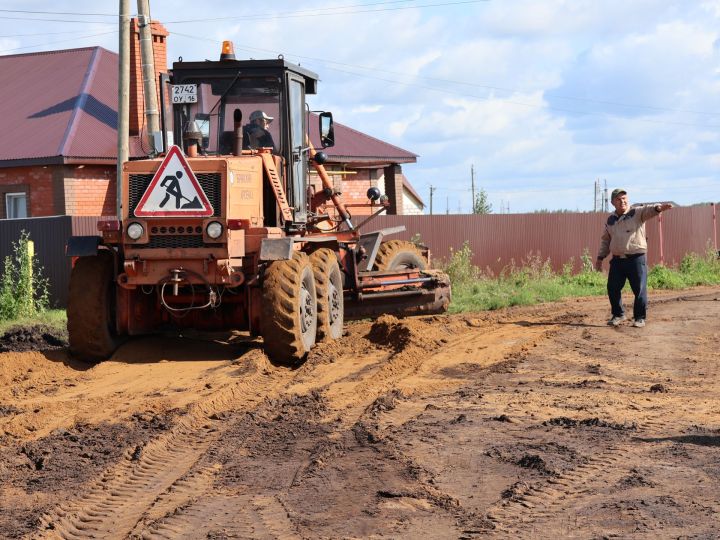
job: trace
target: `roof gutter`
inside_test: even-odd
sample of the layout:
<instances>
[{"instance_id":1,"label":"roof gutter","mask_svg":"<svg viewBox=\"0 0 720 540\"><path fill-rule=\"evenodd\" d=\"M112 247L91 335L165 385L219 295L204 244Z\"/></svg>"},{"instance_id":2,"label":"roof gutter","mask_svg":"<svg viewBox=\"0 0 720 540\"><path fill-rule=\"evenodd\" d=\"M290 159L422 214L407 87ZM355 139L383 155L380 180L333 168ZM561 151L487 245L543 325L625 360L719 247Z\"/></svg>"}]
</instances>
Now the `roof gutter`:
<instances>
[{"instance_id":1,"label":"roof gutter","mask_svg":"<svg viewBox=\"0 0 720 540\"><path fill-rule=\"evenodd\" d=\"M115 157L101 158L96 158L74 157L68 158L61 156L51 156L47 157L31 158L0 160L0 169L20 167L41 166L76 165L113 165L117 162Z\"/></svg>"}]
</instances>

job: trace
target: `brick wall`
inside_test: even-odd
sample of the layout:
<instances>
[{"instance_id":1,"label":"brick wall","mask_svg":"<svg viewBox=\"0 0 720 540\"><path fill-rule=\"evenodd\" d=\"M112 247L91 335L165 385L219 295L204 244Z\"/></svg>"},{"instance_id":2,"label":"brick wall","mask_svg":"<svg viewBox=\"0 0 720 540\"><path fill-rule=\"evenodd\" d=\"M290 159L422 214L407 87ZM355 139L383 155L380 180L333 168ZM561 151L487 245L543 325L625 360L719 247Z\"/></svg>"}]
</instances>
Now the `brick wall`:
<instances>
[{"instance_id":1,"label":"brick wall","mask_svg":"<svg viewBox=\"0 0 720 540\"><path fill-rule=\"evenodd\" d=\"M347 204L367 204L369 201L367 197L367 192L370 187L377 187L377 171L373 169L358 169L354 175L346 175L342 177L342 185L341 189L343 202ZM372 210L368 207L350 207L350 214L356 216L363 215L369 215Z\"/></svg>"},{"instance_id":2,"label":"brick wall","mask_svg":"<svg viewBox=\"0 0 720 540\"><path fill-rule=\"evenodd\" d=\"M19 167L0 169L0 218L6 218L5 194L10 193L25 193L27 197L27 211L28 217L36 217L56 215L55 204L55 193L52 166L35 166L31 167Z\"/></svg>"},{"instance_id":3,"label":"brick wall","mask_svg":"<svg viewBox=\"0 0 720 540\"><path fill-rule=\"evenodd\" d=\"M328 166L328 173L336 189L342 193L342 199L345 204L368 204L367 191L370 187L378 187L382 193L387 195L384 169L351 169L355 174L345 175L333 174L333 168ZM400 191L400 203L397 207L397 214L423 215L423 208L415 198L403 188L403 182L405 178L399 165L393 168L394 180L391 186ZM377 210L369 207L350 207L350 213L354 216L368 215ZM313 173L310 178L316 193L323 190L318 176ZM393 215L393 208L389 208L386 214Z\"/></svg>"},{"instance_id":4,"label":"brick wall","mask_svg":"<svg viewBox=\"0 0 720 540\"><path fill-rule=\"evenodd\" d=\"M67 166L64 187L65 214L73 216L112 216L116 214L116 169L105 166L89 166L81 167Z\"/></svg>"},{"instance_id":5,"label":"brick wall","mask_svg":"<svg viewBox=\"0 0 720 540\"><path fill-rule=\"evenodd\" d=\"M139 37L139 30L137 19L133 18L131 22L130 67L130 98L129 129L130 135L138 135L145 124L144 94ZM151 24L154 63L157 87L159 74L167 72L167 48L166 39L169 33L161 23L154 20ZM159 93L158 94L158 107L160 106Z\"/></svg>"},{"instance_id":6,"label":"brick wall","mask_svg":"<svg viewBox=\"0 0 720 540\"><path fill-rule=\"evenodd\" d=\"M7 168L0 169L0 219L6 218L5 194L10 193L25 193L27 197L27 209L28 217L41 217L59 215L92 216L103 215L116 215L115 167L103 166L58 166L38 166Z\"/></svg>"}]
</instances>

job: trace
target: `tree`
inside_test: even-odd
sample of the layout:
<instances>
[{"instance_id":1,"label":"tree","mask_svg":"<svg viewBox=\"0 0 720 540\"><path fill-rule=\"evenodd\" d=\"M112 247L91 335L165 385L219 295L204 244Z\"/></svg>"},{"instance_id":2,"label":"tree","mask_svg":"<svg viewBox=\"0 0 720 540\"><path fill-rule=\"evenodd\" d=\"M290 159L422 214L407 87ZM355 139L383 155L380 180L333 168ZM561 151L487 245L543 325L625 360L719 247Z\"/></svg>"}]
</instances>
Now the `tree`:
<instances>
[{"instance_id":1,"label":"tree","mask_svg":"<svg viewBox=\"0 0 720 540\"><path fill-rule=\"evenodd\" d=\"M482 188L480 188L479 192L475 194L475 198L473 206L473 214L488 214L492 213L492 205L489 201L487 192Z\"/></svg>"}]
</instances>

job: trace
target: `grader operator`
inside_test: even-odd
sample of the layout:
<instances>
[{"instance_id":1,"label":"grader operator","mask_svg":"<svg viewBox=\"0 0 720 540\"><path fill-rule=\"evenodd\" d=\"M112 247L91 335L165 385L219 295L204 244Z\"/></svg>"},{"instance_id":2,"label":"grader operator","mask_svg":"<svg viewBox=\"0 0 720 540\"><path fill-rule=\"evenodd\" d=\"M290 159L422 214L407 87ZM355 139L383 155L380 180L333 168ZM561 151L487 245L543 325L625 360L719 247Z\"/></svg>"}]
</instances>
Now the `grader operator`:
<instances>
[{"instance_id":1,"label":"grader operator","mask_svg":"<svg viewBox=\"0 0 720 540\"><path fill-rule=\"evenodd\" d=\"M99 222L100 236L71 237L66 254L74 258L67 312L71 354L91 362L109 358L123 338L167 329L242 330L263 337L265 351L274 362L288 363L301 361L317 341L341 337L345 319L388 313L434 313L446 310L451 296L447 276L427 269L427 255L409 242L382 240L395 229L361 234L324 169L325 153L315 151L310 138L310 122L317 122L321 147L334 145L332 114L310 113L304 98L317 92L318 75L284 60L239 60L227 56L218 61L175 62L171 74L160 79L170 98L163 106L162 129L167 138L162 154L124 163L118 184L123 208L120 219ZM267 127L274 145L255 148L243 141L243 120L257 110L272 120ZM381 194L373 187L368 204L377 213L384 208ZM321 181L320 189L312 190L309 167L314 167Z\"/></svg>"}]
</instances>

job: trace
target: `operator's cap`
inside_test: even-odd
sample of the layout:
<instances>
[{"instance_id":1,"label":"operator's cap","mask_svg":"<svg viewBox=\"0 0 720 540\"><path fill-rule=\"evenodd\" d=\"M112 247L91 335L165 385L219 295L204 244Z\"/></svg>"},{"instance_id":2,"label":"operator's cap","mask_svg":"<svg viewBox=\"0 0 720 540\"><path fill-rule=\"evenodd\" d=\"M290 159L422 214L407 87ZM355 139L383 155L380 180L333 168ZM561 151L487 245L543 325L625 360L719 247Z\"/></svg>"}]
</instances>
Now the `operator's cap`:
<instances>
[{"instance_id":1,"label":"operator's cap","mask_svg":"<svg viewBox=\"0 0 720 540\"><path fill-rule=\"evenodd\" d=\"M623 194L627 194L626 190L622 188L617 188L612 191L611 196L611 201L612 201L617 197Z\"/></svg>"},{"instance_id":2,"label":"operator's cap","mask_svg":"<svg viewBox=\"0 0 720 540\"><path fill-rule=\"evenodd\" d=\"M250 116L250 121L253 121L257 119L263 119L269 121L271 121L275 118L266 114L264 111L260 110L255 110L257 111L252 112Z\"/></svg>"}]
</instances>

